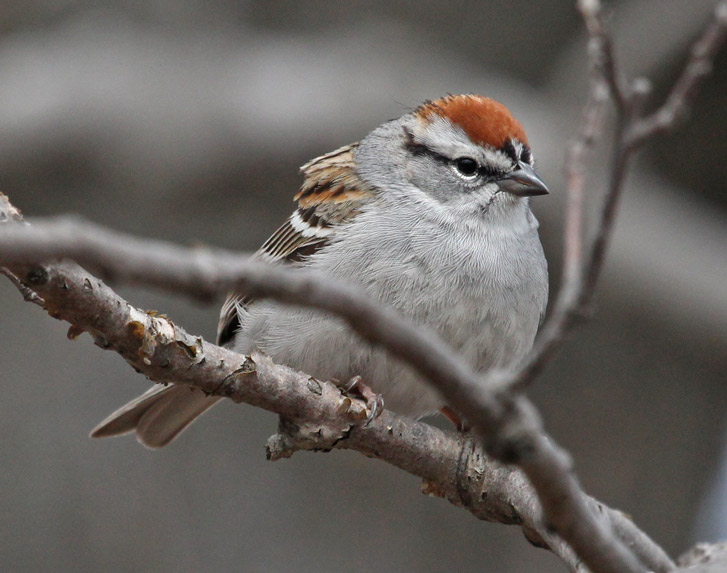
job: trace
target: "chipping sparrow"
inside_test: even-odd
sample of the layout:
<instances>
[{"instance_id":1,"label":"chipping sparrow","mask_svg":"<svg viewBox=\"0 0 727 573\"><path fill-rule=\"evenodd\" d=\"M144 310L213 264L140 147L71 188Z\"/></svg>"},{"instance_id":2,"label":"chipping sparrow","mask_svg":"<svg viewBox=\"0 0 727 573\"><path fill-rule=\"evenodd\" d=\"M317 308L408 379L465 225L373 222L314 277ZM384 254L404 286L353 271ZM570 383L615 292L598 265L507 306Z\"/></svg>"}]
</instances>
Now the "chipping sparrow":
<instances>
[{"instance_id":1,"label":"chipping sparrow","mask_svg":"<svg viewBox=\"0 0 727 573\"><path fill-rule=\"evenodd\" d=\"M393 306L416 323L430 327L480 371L515 365L530 350L548 298L547 267L528 197L549 192L533 170L533 160L523 127L501 103L476 95L456 95L426 103L402 117L379 126L363 140L314 159L302 167L305 180L297 196L298 208L258 251L260 259L306 267L363 286L372 297ZM217 342L244 354L258 348L280 362L319 378L346 381L357 375L375 391L381 393L390 409L411 416L423 416L446 407L441 397L410 368L360 340L341 320L311 310L287 306L273 301L248 301L242 294L230 296L222 308ZM219 400L185 386L156 386L109 417L91 433L97 438L135 431L140 442L149 447L160 447L170 442L197 417Z\"/></svg>"}]
</instances>

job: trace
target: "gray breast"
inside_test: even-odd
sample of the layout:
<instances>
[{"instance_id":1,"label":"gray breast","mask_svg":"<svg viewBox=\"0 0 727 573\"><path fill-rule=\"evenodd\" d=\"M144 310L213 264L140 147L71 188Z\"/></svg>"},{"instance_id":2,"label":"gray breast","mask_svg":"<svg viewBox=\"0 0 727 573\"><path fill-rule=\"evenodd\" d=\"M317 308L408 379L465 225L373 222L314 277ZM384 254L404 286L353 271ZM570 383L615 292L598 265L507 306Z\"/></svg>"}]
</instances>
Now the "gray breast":
<instances>
[{"instance_id":1,"label":"gray breast","mask_svg":"<svg viewBox=\"0 0 727 573\"><path fill-rule=\"evenodd\" d=\"M503 367L521 359L531 347L547 295L547 271L535 226L529 232L513 234L491 233L486 228L432 233L431 222L418 216L380 210L363 213L338 233L338 239L311 257L309 266L341 279L361 284L371 296L395 307L417 323L433 329L478 369L485 370L493 366ZM260 302L253 305L241 318L242 329L234 348L245 353L256 347L276 360L320 378L333 378L344 381L359 373L372 388L384 395L387 407L404 414L423 415L443 407L442 400L408 368L358 339L341 321L311 310L288 307L273 302Z\"/></svg>"}]
</instances>

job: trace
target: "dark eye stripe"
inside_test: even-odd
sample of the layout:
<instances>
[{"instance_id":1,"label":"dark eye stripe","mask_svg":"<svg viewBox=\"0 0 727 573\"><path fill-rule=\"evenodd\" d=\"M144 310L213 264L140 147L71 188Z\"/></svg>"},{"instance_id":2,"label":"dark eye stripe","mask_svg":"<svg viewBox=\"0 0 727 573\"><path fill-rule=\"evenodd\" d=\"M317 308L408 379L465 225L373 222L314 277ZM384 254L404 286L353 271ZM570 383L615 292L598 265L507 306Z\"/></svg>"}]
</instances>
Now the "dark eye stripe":
<instances>
[{"instance_id":1,"label":"dark eye stripe","mask_svg":"<svg viewBox=\"0 0 727 573\"><path fill-rule=\"evenodd\" d=\"M426 155L441 163L454 166L456 168L455 162L462 159L470 159L476 163L476 160L466 157L460 157L452 159L431 149L425 145L415 141L413 136L407 128L404 128L405 137L405 145L412 155ZM505 176L507 172L488 165L480 165L478 170L479 174L483 179L490 180L498 180ZM513 163L517 164L518 161L514 145L509 140L505 145L509 145L511 153L506 152L510 157L510 153L514 156Z\"/></svg>"}]
</instances>

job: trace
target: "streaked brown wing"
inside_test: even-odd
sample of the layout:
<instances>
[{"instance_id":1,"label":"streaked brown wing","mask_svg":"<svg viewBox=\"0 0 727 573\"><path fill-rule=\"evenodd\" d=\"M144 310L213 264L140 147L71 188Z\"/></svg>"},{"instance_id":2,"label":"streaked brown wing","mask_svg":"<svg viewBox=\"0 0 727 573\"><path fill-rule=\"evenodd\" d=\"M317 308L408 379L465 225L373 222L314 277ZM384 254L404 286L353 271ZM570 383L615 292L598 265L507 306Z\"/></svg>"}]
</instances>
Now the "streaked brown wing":
<instances>
[{"instance_id":1,"label":"streaked brown wing","mask_svg":"<svg viewBox=\"0 0 727 573\"><path fill-rule=\"evenodd\" d=\"M373 196L371 190L356 174L353 154L358 144L354 143L312 160L300 168L305 177L302 187L295 197L298 202L298 207L284 224L279 227L257 252L256 256L267 262L276 263L299 264L309 256L328 243L338 226L350 221ZM239 327L238 307L248 307L253 301L241 293L230 293L222 307L218 326L217 343L222 345L231 340Z\"/></svg>"}]
</instances>

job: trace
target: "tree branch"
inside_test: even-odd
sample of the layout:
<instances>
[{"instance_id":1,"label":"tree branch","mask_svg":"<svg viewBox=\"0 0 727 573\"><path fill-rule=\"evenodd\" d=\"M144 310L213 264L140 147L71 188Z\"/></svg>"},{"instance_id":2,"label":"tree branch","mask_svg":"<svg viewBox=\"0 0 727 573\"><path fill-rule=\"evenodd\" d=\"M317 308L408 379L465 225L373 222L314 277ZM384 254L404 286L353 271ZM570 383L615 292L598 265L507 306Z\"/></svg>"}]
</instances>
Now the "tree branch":
<instances>
[{"instance_id":1,"label":"tree branch","mask_svg":"<svg viewBox=\"0 0 727 573\"><path fill-rule=\"evenodd\" d=\"M627 134L627 145L634 148L641 145L650 138L659 133L670 131L680 124L685 118L702 82L711 74L714 59L727 38L727 2L723 1L715 8L713 20L709 22L702 35L691 48L690 56L681 74L674 84L661 107L649 115L634 121Z\"/></svg>"},{"instance_id":2,"label":"tree branch","mask_svg":"<svg viewBox=\"0 0 727 573\"><path fill-rule=\"evenodd\" d=\"M701 83L711 70L712 61L727 37L727 2L721 2L716 9L714 17L692 49L691 56L678 80L674 84L662 107L649 116L643 116L642 107L648 91L648 81L639 78L628 83L616 62L611 35L604 26L600 0L579 0L578 5L589 35L588 51L590 70L589 93L577 139L570 147L566 161L566 177L568 185L568 203L565 227L564 266L560 292L551 315L542 328L530 356L516 372L490 374L487 383L498 385L502 391L521 391L530 386L560 347L566 335L588 311L604 264L606 252L611 239L618 206L630 161L638 147L657 134L674 128L686 113ZM594 142L601 136L608 93L616 104L617 117L608 180L602 207L590 244L584 248L582 198L585 181L585 159ZM584 261L582 251L588 252Z\"/></svg>"},{"instance_id":3,"label":"tree branch","mask_svg":"<svg viewBox=\"0 0 727 573\"><path fill-rule=\"evenodd\" d=\"M684 115L696 94L698 88L711 70L711 62L727 37L727 2L722 1L716 9L713 20L709 22L702 36L692 48L692 56L672 88L661 108L649 116L642 116L643 101L648 92L649 82L641 77L627 84L615 78L618 72L614 64L596 67L610 88L612 97L619 102L616 133L612 155L609 180L603 207L592 244L588 261L585 266L584 280L578 305L585 309L590 303L604 263L607 246L610 242L617 208L629 163L638 147L658 133L673 129ZM581 10L590 30L601 30L595 33L608 36L603 29L600 3L596 0L584 0L581 4ZM602 43L602 60L613 62L609 42Z\"/></svg>"},{"instance_id":4,"label":"tree branch","mask_svg":"<svg viewBox=\"0 0 727 573\"><path fill-rule=\"evenodd\" d=\"M570 459L542 432L535 410L524 397L492 394L480 385L479 378L434 335L410 324L388 309L381 308L352 287L307 273L265 265L225 253L183 248L160 242L139 240L73 220L63 219L26 226L3 226L0 230L0 262L22 278L27 285L45 299L48 312L90 332L100 346L116 350L138 370L158 382L190 383L209 392L272 410L293 421L297 434L314 435L316 440L305 439L306 448L346 447L363 439L357 449L378 453L382 443L365 441L378 432L392 440L389 420L403 420L388 413L364 430L356 425L366 414L364 406L342 396L334 387L286 369L274 373L285 377L299 376L295 391L271 382L275 377L261 356L243 357L194 337L160 317L153 317L132 308L96 278L69 263L41 265L28 261L47 261L66 255L114 280L146 284L204 299L238 288L255 296L272 296L281 301L312 306L341 316L367 341L381 345L428 377L442 392L446 400L476 424L477 435L493 456L507 463L518 463L533 484L547 519L530 509L525 530L530 540L545 543L574 566L577 561L549 532L555 530L593 571L640 571L644 568L611 533L611 524L619 521L614 512L597 511L580 490L570 468ZM455 489L439 474L434 476L392 457L402 448L395 444L389 461L436 484L451 499L462 504L461 486ZM641 553L657 557L653 570L669 571L670 560L651 541ZM270 451L273 458L286 454L286 445L273 441ZM424 425L406 420L413 435L422 435ZM460 453L462 445L449 442L448 451ZM532 508L539 506L532 498L519 505ZM322 405L323 393L331 397Z\"/></svg>"},{"instance_id":5,"label":"tree branch","mask_svg":"<svg viewBox=\"0 0 727 573\"><path fill-rule=\"evenodd\" d=\"M592 571L669 571L674 565L658 546L619 514L583 495L573 474L569 457L544 433L533 405L519 393L537 376L591 300L600 275L629 161L636 147L655 134L673 127L684 115L727 32L727 3L721 3L715 18L693 49L691 59L661 108L648 117L642 115L646 81L624 81L613 55L612 41L602 24L598 0L582 0L579 4L588 29L592 74L590 94L578 140L571 147L568 163L569 195L563 289L527 363L515 372L493 372L483 380L435 335L400 318L394 311L379 306L357 289L312 274L263 265L221 251L193 250L128 237L73 220L44 221L34 227L6 226L0 230L0 262L8 267L7 274L27 299L44 306L52 316L71 321L74 336L81 329L89 331L98 345L118 351L134 367L156 381L190 384L209 392L269 409L281 415L280 433L267 444L271 459L286 456L298 449L351 448L381 458L425 479L429 492L438 492L482 518L511 523L520 521L530 541L548 545L576 570L581 559ZM497 464L461 436L453 436L387 412L365 429L358 423L367 416L364 405L342 395L334 385L279 366L260 355L244 357L191 336L165 318L148 315L132 307L94 277L70 263L47 263L67 256L113 280L151 285L209 301L230 289L315 308L340 316L367 342L381 346L419 372L439 390L445 401L472 423L476 442L501 463L518 464L536 492L537 500L519 471ZM607 90L615 100L618 113L610 175L596 232L588 249L583 248L582 198L584 182L584 157L601 131ZM502 493L494 505L479 498L491 489ZM20 218L3 195L4 218ZM515 493L517 504L500 505L503 500ZM473 479L471 472L493 478Z\"/></svg>"}]
</instances>

